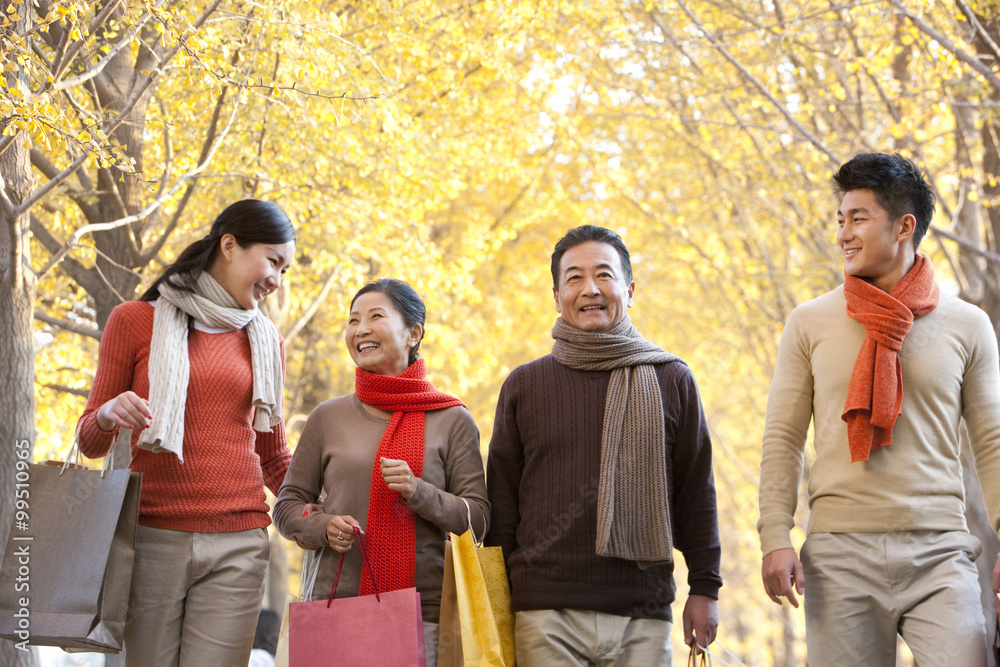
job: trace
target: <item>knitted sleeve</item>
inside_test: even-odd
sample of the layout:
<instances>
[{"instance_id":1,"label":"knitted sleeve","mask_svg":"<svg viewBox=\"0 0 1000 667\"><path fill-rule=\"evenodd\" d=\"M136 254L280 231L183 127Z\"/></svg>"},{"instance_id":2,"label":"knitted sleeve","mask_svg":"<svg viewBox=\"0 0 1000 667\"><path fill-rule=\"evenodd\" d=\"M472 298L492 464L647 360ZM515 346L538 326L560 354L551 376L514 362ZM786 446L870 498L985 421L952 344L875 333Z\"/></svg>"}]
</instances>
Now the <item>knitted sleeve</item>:
<instances>
[{"instance_id":1,"label":"knitted sleeve","mask_svg":"<svg viewBox=\"0 0 1000 667\"><path fill-rule=\"evenodd\" d=\"M470 511L476 536L481 538L487 530L490 507L487 499L485 478L480 447L479 431L470 413L464 407L448 408L458 414L447 437L447 449L444 462L447 488L441 489L422 479L418 479L417 490L407 504L412 510L444 531L462 535L468 528ZM469 504L469 511L463 501L463 497Z\"/></svg>"},{"instance_id":2,"label":"knitted sleeve","mask_svg":"<svg viewBox=\"0 0 1000 667\"><path fill-rule=\"evenodd\" d=\"M760 517L758 524L763 555L782 548L792 548L791 535L798 498L798 491L803 469L805 445L812 414L813 392L812 370L807 341L799 321L802 310L796 309L789 318L780 340L776 366L769 392L765 421L759 490L759 503Z\"/></svg>"},{"instance_id":3,"label":"knitted sleeve","mask_svg":"<svg viewBox=\"0 0 1000 667\"><path fill-rule=\"evenodd\" d=\"M275 425L270 432L256 432L256 439L255 448L260 459L263 478L267 488L277 495L282 484L292 456L287 444L284 419L279 424ZM285 377L285 351L283 339L279 343L283 371L282 384L283 388Z\"/></svg>"},{"instance_id":4,"label":"knitted sleeve","mask_svg":"<svg viewBox=\"0 0 1000 667\"><path fill-rule=\"evenodd\" d=\"M676 547L683 553L688 570L688 581L691 594L707 596L716 599L722 583L720 571L721 547L720 543L710 435L694 377L689 368L684 363L663 364L660 373L660 381L668 423L667 428L668 440L672 440L670 455L672 521Z\"/></svg>"},{"instance_id":5,"label":"knitted sleeve","mask_svg":"<svg viewBox=\"0 0 1000 667\"><path fill-rule=\"evenodd\" d=\"M284 476L272 514L272 519L277 530L288 539L296 538L312 546L328 546L326 526L331 517L321 512L314 512L306 517L302 516L305 504L316 502L323 490L324 411L322 404L310 413Z\"/></svg>"},{"instance_id":6,"label":"knitted sleeve","mask_svg":"<svg viewBox=\"0 0 1000 667\"><path fill-rule=\"evenodd\" d=\"M282 421L273 427L271 433L256 432L256 450L260 459L261 470L265 484L270 491L277 495L281 487L292 457L291 453L288 447L285 432L285 423Z\"/></svg>"},{"instance_id":7,"label":"knitted sleeve","mask_svg":"<svg viewBox=\"0 0 1000 667\"><path fill-rule=\"evenodd\" d=\"M993 482L1000 478L1000 361L996 336L990 320L981 310L977 312L979 325L967 364L962 384L962 414L967 426L978 475L980 480L987 511L994 531L1000 532L1000 485Z\"/></svg>"},{"instance_id":8,"label":"knitted sleeve","mask_svg":"<svg viewBox=\"0 0 1000 667\"><path fill-rule=\"evenodd\" d=\"M501 546L506 561L517 547L516 531L520 522L518 499L523 463L523 452L517 426L517 396L518 372L517 368L502 385L498 401L493 431L489 447L487 467L487 487L491 510L490 529L485 543L491 546Z\"/></svg>"},{"instance_id":9,"label":"knitted sleeve","mask_svg":"<svg viewBox=\"0 0 1000 667\"><path fill-rule=\"evenodd\" d=\"M97 458L105 456L116 436L116 430L104 431L97 425L96 414L103 404L124 392L132 389L135 360L140 347L149 345L149 340L138 341L134 334L128 308L133 306L129 302L113 309L107 321L100 341L97 370L84 412L79 421L81 451L86 457Z\"/></svg>"}]
</instances>

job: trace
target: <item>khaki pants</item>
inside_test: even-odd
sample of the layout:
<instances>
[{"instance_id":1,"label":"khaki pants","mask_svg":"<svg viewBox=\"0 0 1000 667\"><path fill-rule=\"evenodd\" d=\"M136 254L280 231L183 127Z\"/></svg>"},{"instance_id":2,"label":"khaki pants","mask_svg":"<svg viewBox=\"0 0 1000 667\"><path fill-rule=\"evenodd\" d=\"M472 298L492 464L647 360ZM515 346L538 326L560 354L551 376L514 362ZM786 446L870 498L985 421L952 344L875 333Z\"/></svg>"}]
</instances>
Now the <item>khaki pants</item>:
<instances>
[{"instance_id":1,"label":"khaki pants","mask_svg":"<svg viewBox=\"0 0 1000 667\"><path fill-rule=\"evenodd\" d=\"M129 620L125 636L127 666L132 667L159 667L194 666L227 667L247 664L262 600L269 548L266 529L219 533L201 533L167 530L138 526L136 540L136 552L130 599Z\"/></svg>"},{"instance_id":2,"label":"khaki pants","mask_svg":"<svg viewBox=\"0 0 1000 667\"><path fill-rule=\"evenodd\" d=\"M801 551L805 577L805 607L809 667L860 665L867 667L894 667L897 632L905 640L920 667L978 667L986 664L986 632L981 604L977 570L973 562L983 550L977 538L964 531L912 531L891 533L810 533Z\"/></svg>"},{"instance_id":3,"label":"khaki pants","mask_svg":"<svg viewBox=\"0 0 1000 667\"><path fill-rule=\"evenodd\" d=\"M636 619L594 611L557 609L524 611L515 613L515 641L518 667L544 667L574 665L593 665L597 667L626 666L668 666L672 664L672 650L670 642L671 622L655 619Z\"/></svg>"}]
</instances>

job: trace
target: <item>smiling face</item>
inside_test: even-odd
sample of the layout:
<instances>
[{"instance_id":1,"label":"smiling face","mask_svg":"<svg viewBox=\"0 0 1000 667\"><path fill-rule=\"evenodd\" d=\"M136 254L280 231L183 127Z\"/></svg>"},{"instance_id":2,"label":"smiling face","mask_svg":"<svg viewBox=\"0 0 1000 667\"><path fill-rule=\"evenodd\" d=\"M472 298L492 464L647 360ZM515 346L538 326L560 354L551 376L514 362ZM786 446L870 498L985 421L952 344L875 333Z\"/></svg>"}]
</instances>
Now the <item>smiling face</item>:
<instances>
[{"instance_id":1,"label":"smiling face","mask_svg":"<svg viewBox=\"0 0 1000 667\"><path fill-rule=\"evenodd\" d=\"M225 234L220 240L219 252L208 269L208 273L235 299L241 308L248 310L256 309L262 299L279 287L283 276L291 264L296 249L293 241L280 244L253 244L246 248L241 247L232 234Z\"/></svg>"},{"instance_id":2,"label":"smiling face","mask_svg":"<svg viewBox=\"0 0 1000 667\"><path fill-rule=\"evenodd\" d=\"M567 249L560 261L558 285L553 291L556 308L567 324L581 330L591 332L606 332L622 320L633 303L634 282L627 282L618 253L611 244L595 241L589 241Z\"/></svg>"},{"instance_id":3,"label":"smiling face","mask_svg":"<svg viewBox=\"0 0 1000 667\"><path fill-rule=\"evenodd\" d=\"M864 189L846 191L838 213L838 228L837 241L845 256L845 274L864 279L888 293L897 285L913 266L915 259L912 237L916 220L912 214L904 214L894 221L890 221L888 211L879 205L873 191Z\"/></svg>"},{"instance_id":4,"label":"smiling face","mask_svg":"<svg viewBox=\"0 0 1000 667\"><path fill-rule=\"evenodd\" d=\"M365 292L354 301L345 333L345 341L352 359L362 369L372 373L390 376L398 375L408 369L410 351L421 338L422 328L419 324L408 327L402 315L388 296L380 292Z\"/></svg>"}]
</instances>

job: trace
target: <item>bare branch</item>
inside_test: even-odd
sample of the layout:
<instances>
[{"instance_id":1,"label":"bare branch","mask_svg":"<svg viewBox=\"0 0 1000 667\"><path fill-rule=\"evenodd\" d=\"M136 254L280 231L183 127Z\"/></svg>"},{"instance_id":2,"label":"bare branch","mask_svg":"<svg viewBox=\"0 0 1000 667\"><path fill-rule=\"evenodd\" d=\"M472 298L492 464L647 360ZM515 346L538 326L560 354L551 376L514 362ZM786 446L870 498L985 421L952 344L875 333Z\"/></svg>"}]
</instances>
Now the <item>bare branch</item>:
<instances>
[{"instance_id":1,"label":"bare branch","mask_svg":"<svg viewBox=\"0 0 1000 667\"><path fill-rule=\"evenodd\" d=\"M53 84L60 79L62 75L69 67L75 59L97 27L101 25L107 20L117 7L122 0L111 0L94 18L87 30L87 35L82 39L74 41L65 52L65 57L61 59L53 59L53 66L57 69L51 72L53 81Z\"/></svg>"},{"instance_id":2,"label":"bare branch","mask_svg":"<svg viewBox=\"0 0 1000 667\"><path fill-rule=\"evenodd\" d=\"M72 258L65 258L62 264L62 270L89 293L93 293L100 288L100 282L96 274ZM35 239L52 254L60 251L61 244L41 221L34 214L30 214L30 230ZM46 274L42 272L35 275L40 276Z\"/></svg>"},{"instance_id":3,"label":"bare branch","mask_svg":"<svg viewBox=\"0 0 1000 667\"><path fill-rule=\"evenodd\" d=\"M50 180L59 176L60 171L46 156L36 149L32 149L29 154L32 165L41 172L44 176ZM98 216L96 211L83 197L84 193L67 189L66 193L74 202L88 220L95 220Z\"/></svg>"},{"instance_id":4,"label":"bare branch","mask_svg":"<svg viewBox=\"0 0 1000 667\"><path fill-rule=\"evenodd\" d=\"M6 192L6 182L3 176L2 172L0 172L0 210L9 221L13 222L16 218L18 214L16 208L9 198Z\"/></svg>"},{"instance_id":5,"label":"bare branch","mask_svg":"<svg viewBox=\"0 0 1000 667\"><path fill-rule=\"evenodd\" d=\"M78 389L59 384L49 383L37 383L42 387L82 397L83 398L89 398L89 390Z\"/></svg>"},{"instance_id":6,"label":"bare branch","mask_svg":"<svg viewBox=\"0 0 1000 667\"><path fill-rule=\"evenodd\" d=\"M966 250L983 258L992 263L1000 264L1000 255L991 251L982 249L978 247L974 244L958 235L951 233L934 226L930 226L929 230L959 245L962 249Z\"/></svg>"},{"instance_id":7,"label":"bare branch","mask_svg":"<svg viewBox=\"0 0 1000 667\"><path fill-rule=\"evenodd\" d=\"M2 155L8 148L14 144L14 141L17 135L8 135L0 137L0 155Z\"/></svg>"},{"instance_id":8,"label":"bare branch","mask_svg":"<svg viewBox=\"0 0 1000 667\"><path fill-rule=\"evenodd\" d=\"M289 25L320 33L339 41L352 48L367 61L383 80L387 84L391 83L374 60L367 52L357 45L334 32L320 28L316 26L305 23L288 21L270 21L275 25ZM215 19L215 21L223 21L242 20L247 21L252 20L248 17L242 16L231 16L226 18Z\"/></svg>"},{"instance_id":9,"label":"bare branch","mask_svg":"<svg viewBox=\"0 0 1000 667\"><path fill-rule=\"evenodd\" d=\"M55 90L62 90L78 86L100 74L120 51L130 46L132 38L139 33L145 24L152 18L152 14L148 13L142 15L124 36L102 57L100 61L81 75L68 79L62 80L56 79L50 87ZM118 3L118 1L110 3L92 23L88 28L88 36L92 36L97 29L105 20ZM159 0L157 6L162 5L166 0ZM59 75L63 73L66 68L62 67Z\"/></svg>"},{"instance_id":10,"label":"bare branch","mask_svg":"<svg viewBox=\"0 0 1000 667\"><path fill-rule=\"evenodd\" d=\"M284 335L284 340L286 348L290 346L292 341L297 337L319 309L334 285L336 275L336 271L331 271L325 280L320 292L296 321L292 325Z\"/></svg>"},{"instance_id":11,"label":"bare branch","mask_svg":"<svg viewBox=\"0 0 1000 667\"><path fill-rule=\"evenodd\" d=\"M18 215L30 209L34 204L45 196L53 189L81 167L88 157L88 153L82 153L66 168L27 198L18 208L16 212Z\"/></svg>"},{"instance_id":12,"label":"bare branch","mask_svg":"<svg viewBox=\"0 0 1000 667\"><path fill-rule=\"evenodd\" d=\"M677 0L677 3L696 27L709 41L715 49L735 67L739 70L742 75L748 80L778 109L788 122L794 126L809 142L829 159L832 164L839 165L842 161L831 152L828 148L791 114L788 110L767 88L764 84L760 81L713 36L687 6L684 0Z\"/></svg>"},{"instance_id":13,"label":"bare branch","mask_svg":"<svg viewBox=\"0 0 1000 667\"><path fill-rule=\"evenodd\" d=\"M66 252L77 243L86 234L114 229L143 219L157 209L189 180L197 177L205 170L231 128L240 105L235 104L224 129L211 147L206 158L197 165L194 169L179 177L175 184L156 198L145 208L134 214L126 216L114 221L86 225L76 230L67 241L62 250L53 257L47 269L62 259Z\"/></svg>"},{"instance_id":14,"label":"bare branch","mask_svg":"<svg viewBox=\"0 0 1000 667\"><path fill-rule=\"evenodd\" d=\"M79 169L89 156L86 152L75 159L71 165L20 204L14 211L18 215L26 211L55 187ZM159 78L162 71L162 67L148 76L139 90L133 92L133 96L103 130L107 137L126 120L138 101L144 97L147 91ZM108 223L110 227L100 226L94 229L83 228L85 232L109 229L140 219L148 214L148 210L156 209L166 197L158 199L147 211L113 223ZM223 0L215 0L195 23L194 27L199 27ZM162 62L169 62L181 48L183 43L179 42L163 57ZM200 165L193 173L199 172L204 169L206 165ZM73 243L80 237L76 236ZM229 119L231 125L233 118Z\"/></svg>"},{"instance_id":15,"label":"bare branch","mask_svg":"<svg viewBox=\"0 0 1000 667\"><path fill-rule=\"evenodd\" d=\"M33 315L35 319L50 325L84 336L100 341L103 333L100 330L76 324L57 318L48 315L40 311L36 310Z\"/></svg>"},{"instance_id":16,"label":"bare branch","mask_svg":"<svg viewBox=\"0 0 1000 667\"><path fill-rule=\"evenodd\" d=\"M151 244L143 254L142 263L145 264L158 254L179 223L185 209L198 184L198 179L193 179L187 185L184 193L176 208L173 216L157 240ZM199 163L203 162L208 159L218 132L218 124L225 102L227 88L223 88L217 100L206 136L199 157ZM167 134L166 145L167 169L172 168L172 145ZM164 181L168 174L164 173ZM144 236L147 229L143 229Z\"/></svg>"},{"instance_id":17,"label":"bare branch","mask_svg":"<svg viewBox=\"0 0 1000 667\"><path fill-rule=\"evenodd\" d=\"M977 58L969 54L932 27L915 14L901 4L900 0L890 0L891 4L902 14L908 18L917 28L936 41L944 48L985 78L988 83L995 89L1000 91L1000 78L987 66Z\"/></svg>"},{"instance_id":18,"label":"bare branch","mask_svg":"<svg viewBox=\"0 0 1000 667\"><path fill-rule=\"evenodd\" d=\"M965 0L956 0L956 4L970 24L997 61L1000 62L1000 48L985 29Z\"/></svg>"}]
</instances>

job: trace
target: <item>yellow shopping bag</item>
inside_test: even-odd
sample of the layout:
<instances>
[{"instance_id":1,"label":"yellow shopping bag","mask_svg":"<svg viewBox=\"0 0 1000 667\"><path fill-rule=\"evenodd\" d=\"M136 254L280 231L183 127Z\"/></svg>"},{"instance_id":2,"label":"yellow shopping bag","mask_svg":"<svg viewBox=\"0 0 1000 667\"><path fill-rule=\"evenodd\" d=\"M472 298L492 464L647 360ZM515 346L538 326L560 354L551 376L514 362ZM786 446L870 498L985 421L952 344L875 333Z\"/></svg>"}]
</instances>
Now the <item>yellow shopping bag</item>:
<instances>
[{"instance_id":1,"label":"yellow shopping bag","mask_svg":"<svg viewBox=\"0 0 1000 667\"><path fill-rule=\"evenodd\" d=\"M482 547L472 531L470 514L470 529L460 536L452 534L446 546L444 579L442 589L441 617L439 628L438 667L481 667L515 667L514 625L509 586L501 547Z\"/></svg>"},{"instance_id":2,"label":"yellow shopping bag","mask_svg":"<svg viewBox=\"0 0 1000 667\"><path fill-rule=\"evenodd\" d=\"M514 622L511 608L509 587L501 549L497 547L477 547L471 530L460 536L452 535L452 554L458 610L461 627L462 646L465 665L488 665L492 667L512 667L515 663L514 640Z\"/></svg>"}]
</instances>

